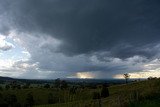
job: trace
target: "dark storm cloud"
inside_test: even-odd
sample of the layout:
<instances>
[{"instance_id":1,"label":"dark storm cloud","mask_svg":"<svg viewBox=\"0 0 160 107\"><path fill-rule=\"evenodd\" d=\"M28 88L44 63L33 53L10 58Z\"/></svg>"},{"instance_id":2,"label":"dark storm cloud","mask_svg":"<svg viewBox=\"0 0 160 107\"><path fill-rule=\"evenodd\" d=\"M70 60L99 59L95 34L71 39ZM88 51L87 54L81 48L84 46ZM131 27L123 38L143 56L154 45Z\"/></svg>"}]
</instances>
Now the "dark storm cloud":
<instances>
[{"instance_id":1,"label":"dark storm cloud","mask_svg":"<svg viewBox=\"0 0 160 107\"><path fill-rule=\"evenodd\" d=\"M157 0L152 1L150 0L136 0L132 1L124 0L71 0L24 0L20 1L16 0L12 5L12 0L9 7L10 9L8 13L12 16L13 23L15 27L17 27L19 31L28 32L39 32L47 34L63 41L63 42L57 51L64 53L68 55L73 55L91 53L97 51L101 51L106 50L111 52L114 57L127 58L136 55L140 55L149 57L153 55L139 49L138 47L143 47L146 45L155 43L159 42L160 38L159 34L160 22L160 2ZM124 47L118 47L119 45L121 46L122 42ZM126 45L130 44L130 47L126 47Z\"/></svg>"},{"instance_id":2,"label":"dark storm cloud","mask_svg":"<svg viewBox=\"0 0 160 107\"><path fill-rule=\"evenodd\" d=\"M7 36L9 33L9 29L10 31L9 27L5 26L2 25L0 28L0 34Z\"/></svg>"},{"instance_id":3,"label":"dark storm cloud","mask_svg":"<svg viewBox=\"0 0 160 107\"><path fill-rule=\"evenodd\" d=\"M13 34L21 43L22 46L29 52L30 56L29 62L25 62L27 64L31 71L36 71L38 76L41 72L43 76L46 72L46 77L52 76L53 73L57 79L57 76L61 76L66 77L79 72L88 72L95 73L100 78L106 78L111 77L116 74L122 74L127 72L144 71L150 69L150 67L146 67L152 65L160 56L160 17L160 1L158 0L122 0L13 0L0 0L0 34L5 35ZM27 72L22 76L27 77L32 76L31 72ZM21 66L23 66L23 62L19 62ZM34 67L29 67L33 65L37 65Z\"/></svg>"}]
</instances>

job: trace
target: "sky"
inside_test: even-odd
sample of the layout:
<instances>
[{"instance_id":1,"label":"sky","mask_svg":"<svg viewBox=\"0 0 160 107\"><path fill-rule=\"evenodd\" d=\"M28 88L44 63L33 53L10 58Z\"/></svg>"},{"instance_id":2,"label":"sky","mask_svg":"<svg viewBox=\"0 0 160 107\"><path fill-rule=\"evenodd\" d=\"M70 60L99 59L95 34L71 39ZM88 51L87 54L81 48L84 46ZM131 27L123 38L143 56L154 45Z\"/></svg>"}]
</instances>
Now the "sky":
<instances>
[{"instance_id":1,"label":"sky","mask_svg":"<svg viewBox=\"0 0 160 107\"><path fill-rule=\"evenodd\" d=\"M148 78L149 76L156 77L160 77L160 0L84 0L0 0L0 76L7 76L16 78L39 79L71 78L93 78L100 79L123 78L123 73L129 73L131 78Z\"/></svg>"}]
</instances>

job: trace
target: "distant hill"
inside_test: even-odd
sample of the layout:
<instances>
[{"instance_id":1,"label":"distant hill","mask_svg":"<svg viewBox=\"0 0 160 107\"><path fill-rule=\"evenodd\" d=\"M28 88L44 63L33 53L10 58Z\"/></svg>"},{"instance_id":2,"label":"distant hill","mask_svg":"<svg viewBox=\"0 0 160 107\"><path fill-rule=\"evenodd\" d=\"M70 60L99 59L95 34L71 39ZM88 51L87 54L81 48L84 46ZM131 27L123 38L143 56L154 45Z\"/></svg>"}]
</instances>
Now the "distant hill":
<instances>
[{"instance_id":1,"label":"distant hill","mask_svg":"<svg viewBox=\"0 0 160 107\"><path fill-rule=\"evenodd\" d=\"M5 81L16 80L14 78L8 77L4 77L0 76L0 81Z\"/></svg>"}]
</instances>

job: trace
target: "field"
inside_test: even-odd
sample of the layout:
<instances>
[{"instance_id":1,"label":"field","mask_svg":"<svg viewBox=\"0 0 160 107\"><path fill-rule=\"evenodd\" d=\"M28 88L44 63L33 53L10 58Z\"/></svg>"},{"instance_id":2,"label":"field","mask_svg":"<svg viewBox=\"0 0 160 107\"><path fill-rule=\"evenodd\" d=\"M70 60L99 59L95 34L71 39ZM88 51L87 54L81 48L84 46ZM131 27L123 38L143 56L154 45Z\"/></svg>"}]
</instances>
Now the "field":
<instances>
[{"instance_id":1,"label":"field","mask_svg":"<svg viewBox=\"0 0 160 107\"><path fill-rule=\"evenodd\" d=\"M15 95L18 103L19 103L19 106L26 106L28 94L32 96L34 101L33 106L38 107L159 107L160 105L160 79L152 79L154 80L149 80L136 82L125 84L109 86L108 88L109 92L109 96L104 98L99 97L95 98L93 98L93 93L101 93L102 87L101 85L97 85L96 88L90 87L79 87L74 91L71 90L71 88L61 89L52 87L52 88L37 87L33 87L25 89L9 89L7 90L2 88L0 92L1 97L2 95L1 101L3 97L4 98L9 95Z\"/></svg>"},{"instance_id":2,"label":"field","mask_svg":"<svg viewBox=\"0 0 160 107\"><path fill-rule=\"evenodd\" d=\"M101 107L159 107L160 105L160 80L158 79L156 80L143 81L141 82L132 83L125 85L121 85L113 86L109 87L110 96L106 98L101 99ZM75 102L65 103L49 105L35 106L38 107L99 107L99 100L87 100L83 101Z\"/></svg>"}]
</instances>

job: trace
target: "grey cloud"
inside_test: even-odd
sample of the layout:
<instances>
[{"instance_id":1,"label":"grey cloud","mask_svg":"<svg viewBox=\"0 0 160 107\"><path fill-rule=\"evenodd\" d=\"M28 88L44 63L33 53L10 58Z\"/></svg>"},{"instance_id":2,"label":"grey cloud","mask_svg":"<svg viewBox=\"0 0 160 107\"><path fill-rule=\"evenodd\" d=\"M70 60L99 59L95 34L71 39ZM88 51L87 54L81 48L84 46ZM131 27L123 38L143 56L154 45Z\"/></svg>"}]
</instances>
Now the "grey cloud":
<instances>
[{"instance_id":1,"label":"grey cloud","mask_svg":"<svg viewBox=\"0 0 160 107\"><path fill-rule=\"evenodd\" d=\"M3 45L5 46L0 46L0 50L3 51L7 51L13 48L13 46L11 45Z\"/></svg>"},{"instance_id":2,"label":"grey cloud","mask_svg":"<svg viewBox=\"0 0 160 107\"><path fill-rule=\"evenodd\" d=\"M0 32L5 33L12 29L17 31L17 37L23 42L23 46L28 50L31 55L31 62L39 62L39 69L46 71L56 71L62 73L57 73L58 76L62 75L66 75L64 72L72 73L77 72L90 71L97 72L101 71L101 75L113 75L117 73L140 71L144 70L143 66L151 61L156 57L160 58L159 57L159 44L160 38L159 34L160 22L160 13L159 0L136 0L132 1L124 0L68 0L14 0L16 1L8 0L4 1L0 0L0 11L4 16L0 18L7 24L0 27Z\"/></svg>"},{"instance_id":3,"label":"grey cloud","mask_svg":"<svg viewBox=\"0 0 160 107\"><path fill-rule=\"evenodd\" d=\"M7 26L5 26L1 25L0 28L0 34L5 35L3 36L8 36L9 34L10 28Z\"/></svg>"},{"instance_id":4,"label":"grey cloud","mask_svg":"<svg viewBox=\"0 0 160 107\"><path fill-rule=\"evenodd\" d=\"M121 0L122 1L116 0L112 1L108 0L93 0L92 2L88 0L83 1L79 0L77 1L71 0L67 1L59 0L34 0L36 1L28 0L24 0L20 1L15 1L14 5L9 6L11 10L10 14L13 18L14 23L13 23L15 27L17 27L19 31L28 32L40 32L54 37L63 41L63 42L59 47L58 51L66 54L67 55L75 55L87 53L92 53L92 52L104 50L111 51L115 57L126 58L131 56L136 55L148 56L146 52L135 50L140 46L144 46L147 44L159 42L160 38L159 37L159 25L160 21L159 19L160 15L159 1L137 0L133 1ZM122 43L133 45L129 48L118 48L115 52L111 49L115 47Z\"/></svg>"}]
</instances>

